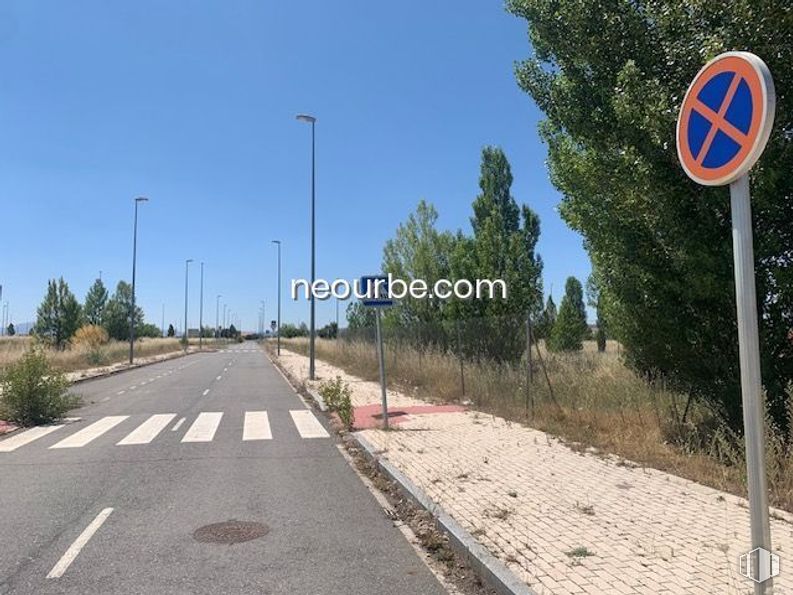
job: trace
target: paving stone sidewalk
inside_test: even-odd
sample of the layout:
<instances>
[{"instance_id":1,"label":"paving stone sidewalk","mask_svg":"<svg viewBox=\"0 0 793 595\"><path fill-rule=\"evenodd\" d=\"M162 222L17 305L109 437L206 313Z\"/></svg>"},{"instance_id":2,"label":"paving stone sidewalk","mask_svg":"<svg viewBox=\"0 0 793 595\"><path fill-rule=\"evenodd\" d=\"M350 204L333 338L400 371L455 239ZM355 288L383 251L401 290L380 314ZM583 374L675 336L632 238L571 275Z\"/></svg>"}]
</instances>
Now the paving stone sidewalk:
<instances>
[{"instance_id":1,"label":"paving stone sidewalk","mask_svg":"<svg viewBox=\"0 0 793 595\"><path fill-rule=\"evenodd\" d=\"M545 433L483 413L469 411L408 416L391 432L368 428L360 433L386 457L538 594L741 594L753 593L752 584L738 574L738 557L749 549L749 515L746 500L657 470L644 468L617 458L577 452ZM782 573L774 582L774 595L793 594L793 573L786 570L793 561L793 515L775 510L771 526L774 549L780 554ZM379 402L379 385L353 377L321 361L316 362L319 380L341 375L353 388L353 403L357 408ZM307 357L282 351L281 361L296 378L307 378ZM389 401L395 406L420 406L426 402L389 391Z\"/></svg>"}]
</instances>

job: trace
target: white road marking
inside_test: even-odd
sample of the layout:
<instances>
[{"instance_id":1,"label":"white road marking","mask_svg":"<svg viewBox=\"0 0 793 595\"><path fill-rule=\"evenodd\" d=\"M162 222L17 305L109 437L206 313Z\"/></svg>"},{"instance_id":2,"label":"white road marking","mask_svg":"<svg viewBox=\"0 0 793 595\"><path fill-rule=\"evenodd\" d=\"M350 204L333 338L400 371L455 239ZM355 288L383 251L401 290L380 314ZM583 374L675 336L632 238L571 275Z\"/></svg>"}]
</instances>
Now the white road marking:
<instances>
[{"instance_id":1,"label":"white road marking","mask_svg":"<svg viewBox=\"0 0 793 595\"><path fill-rule=\"evenodd\" d=\"M135 385L134 385L130 387L130 390L134 390L138 387Z\"/></svg>"},{"instance_id":2,"label":"white road marking","mask_svg":"<svg viewBox=\"0 0 793 595\"><path fill-rule=\"evenodd\" d=\"M310 410L290 410L290 414L299 433L302 438L320 438L329 437L328 433Z\"/></svg>"},{"instance_id":3,"label":"white road marking","mask_svg":"<svg viewBox=\"0 0 793 595\"><path fill-rule=\"evenodd\" d=\"M97 516L76 539L52 569L46 578L50 579L55 578L60 578L72 563L83 548L105 521L113 511L113 508L104 508Z\"/></svg>"},{"instance_id":4,"label":"white road marking","mask_svg":"<svg viewBox=\"0 0 793 595\"><path fill-rule=\"evenodd\" d=\"M61 428L65 424L45 426L35 427L0 442L0 452L11 452L22 446L49 434Z\"/></svg>"},{"instance_id":5,"label":"white road marking","mask_svg":"<svg viewBox=\"0 0 793 595\"><path fill-rule=\"evenodd\" d=\"M72 435L51 446L50 449L72 448L76 448L84 446L108 431L128 418L130 416L107 416L93 423Z\"/></svg>"},{"instance_id":6,"label":"white road marking","mask_svg":"<svg viewBox=\"0 0 793 595\"><path fill-rule=\"evenodd\" d=\"M265 411L245 411L243 434L243 441L264 440L268 440L272 439L272 435L267 412Z\"/></svg>"},{"instance_id":7,"label":"white road marking","mask_svg":"<svg viewBox=\"0 0 793 595\"><path fill-rule=\"evenodd\" d=\"M223 415L223 412L201 412L186 433L180 442L211 442L213 438Z\"/></svg>"},{"instance_id":8,"label":"white road marking","mask_svg":"<svg viewBox=\"0 0 793 595\"><path fill-rule=\"evenodd\" d=\"M101 402L106 402L110 400L110 399L109 395L108 397L103 397L105 398L101 399Z\"/></svg>"},{"instance_id":9,"label":"white road marking","mask_svg":"<svg viewBox=\"0 0 793 595\"><path fill-rule=\"evenodd\" d=\"M122 391L117 392L117 395L121 395L125 394L126 391L124 390L120 390Z\"/></svg>"},{"instance_id":10,"label":"white road marking","mask_svg":"<svg viewBox=\"0 0 793 595\"><path fill-rule=\"evenodd\" d=\"M210 389L205 389L202 394L202 396L206 396L210 391Z\"/></svg>"},{"instance_id":11,"label":"white road marking","mask_svg":"<svg viewBox=\"0 0 793 595\"><path fill-rule=\"evenodd\" d=\"M227 372L228 371L228 367L224 368L223 372Z\"/></svg>"},{"instance_id":12,"label":"white road marking","mask_svg":"<svg viewBox=\"0 0 793 595\"><path fill-rule=\"evenodd\" d=\"M177 431L185 421L185 418L180 418L178 421L171 430L172 431Z\"/></svg>"},{"instance_id":13,"label":"white road marking","mask_svg":"<svg viewBox=\"0 0 793 595\"><path fill-rule=\"evenodd\" d=\"M222 376L220 375L216 377L216 380L219 380L217 381L221 380Z\"/></svg>"},{"instance_id":14,"label":"white road marking","mask_svg":"<svg viewBox=\"0 0 793 595\"><path fill-rule=\"evenodd\" d=\"M155 414L149 418L127 436L117 443L117 445L128 445L149 444L176 416L176 414Z\"/></svg>"}]
</instances>

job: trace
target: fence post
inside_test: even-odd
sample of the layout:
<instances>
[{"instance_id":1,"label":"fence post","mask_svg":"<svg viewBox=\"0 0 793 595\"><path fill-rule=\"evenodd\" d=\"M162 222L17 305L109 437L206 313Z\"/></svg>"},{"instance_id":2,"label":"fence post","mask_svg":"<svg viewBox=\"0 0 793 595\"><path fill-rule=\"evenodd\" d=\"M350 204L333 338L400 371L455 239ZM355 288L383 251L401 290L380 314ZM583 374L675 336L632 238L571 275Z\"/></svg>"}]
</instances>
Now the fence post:
<instances>
[{"instance_id":1,"label":"fence post","mask_svg":"<svg viewBox=\"0 0 793 595\"><path fill-rule=\"evenodd\" d=\"M534 418L534 403L531 392L531 386L533 382L532 342L532 335L531 318L530 313L527 313L526 324L526 342L527 364L526 391L526 407L527 411L531 408L531 414Z\"/></svg>"},{"instance_id":2,"label":"fence post","mask_svg":"<svg viewBox=\"0 0 793 595\"><path fill-rule=\"evenodd\" d=\"M456 323L457 331L458 354L459 360L462 395L465 396L466 393L465 388L465 384L464 365L461 336L460 325L459 319Z\"/></svg>"}]
</instances>

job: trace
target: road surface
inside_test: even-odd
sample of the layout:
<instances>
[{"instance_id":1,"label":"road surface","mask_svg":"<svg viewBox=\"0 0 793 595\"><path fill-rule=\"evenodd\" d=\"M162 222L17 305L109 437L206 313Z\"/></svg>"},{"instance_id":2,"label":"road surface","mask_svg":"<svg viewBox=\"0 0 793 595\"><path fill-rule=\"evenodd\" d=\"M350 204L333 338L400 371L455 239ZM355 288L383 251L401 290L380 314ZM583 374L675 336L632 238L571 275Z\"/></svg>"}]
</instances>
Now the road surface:
<instances>
[{"instance_id":1,"label":"road surface","mask_svg":"<svg viewBox=\"0 0 793 595\"><path fill-rule=\"evenodd\" d=\"M231 594L235 593L440 595L444 590L344 459L326 427L299 399L257 346L243 343L218 352L198 354L145 367L75 386L86 404L69 415L81 418L59 425L18 432L0 441L0 593L27 594ZM205 541L253 537L266 530L264 535L234 544ZM215 533L201 527L232 521Z\"/></svg>"}]
</instances>

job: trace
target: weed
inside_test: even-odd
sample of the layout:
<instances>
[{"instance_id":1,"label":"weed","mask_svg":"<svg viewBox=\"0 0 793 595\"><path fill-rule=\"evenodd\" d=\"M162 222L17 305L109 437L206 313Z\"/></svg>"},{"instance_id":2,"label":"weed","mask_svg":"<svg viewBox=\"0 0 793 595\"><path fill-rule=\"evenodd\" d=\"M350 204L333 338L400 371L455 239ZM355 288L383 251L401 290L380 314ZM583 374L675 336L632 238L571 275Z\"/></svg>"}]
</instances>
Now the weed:
<instances>
[{"instance_id":1,"label":"weed","mask_svg":"<svg viewBox=\"0 0 793 595\"><path fill-rule=\"evenodd\" d=\"M324 382L319 386L319 392L327 406L330 410L336 412L344 427L348 431L352 429L353 419L353 409L351 399L352 392L349 386L339 375L335 378Z\"/></svg>"}]
</instances>

